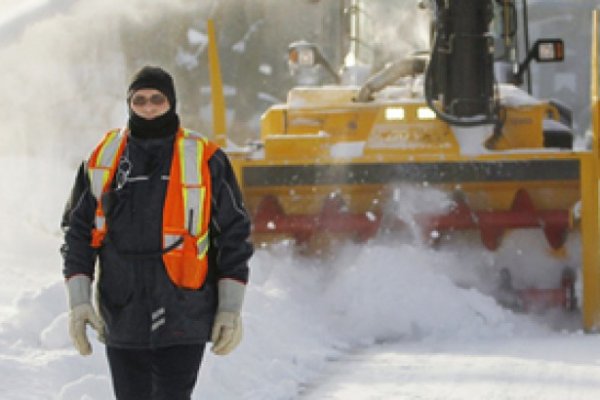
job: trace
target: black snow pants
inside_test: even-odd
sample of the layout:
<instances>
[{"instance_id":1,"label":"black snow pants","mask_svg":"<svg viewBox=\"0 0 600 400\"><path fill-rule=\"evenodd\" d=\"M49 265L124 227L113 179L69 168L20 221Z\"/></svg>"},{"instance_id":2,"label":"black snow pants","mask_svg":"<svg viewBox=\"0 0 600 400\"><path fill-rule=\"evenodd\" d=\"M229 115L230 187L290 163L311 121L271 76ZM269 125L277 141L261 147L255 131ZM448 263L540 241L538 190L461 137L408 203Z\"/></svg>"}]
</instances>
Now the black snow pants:
<instances>
[{"instance_id":1,"label":"black snow pants","mask_svg":"<svg viewBox=\"0 0 600 400\"><path fill-rule=\"evenodd\" d=\"M204 351L205 344L195 344L191 345L179 345L155 349L125 349L106 346L107 356L111 372L114 390L117 400L190 400L197 378Z\"/></svg>"}]
</instances>

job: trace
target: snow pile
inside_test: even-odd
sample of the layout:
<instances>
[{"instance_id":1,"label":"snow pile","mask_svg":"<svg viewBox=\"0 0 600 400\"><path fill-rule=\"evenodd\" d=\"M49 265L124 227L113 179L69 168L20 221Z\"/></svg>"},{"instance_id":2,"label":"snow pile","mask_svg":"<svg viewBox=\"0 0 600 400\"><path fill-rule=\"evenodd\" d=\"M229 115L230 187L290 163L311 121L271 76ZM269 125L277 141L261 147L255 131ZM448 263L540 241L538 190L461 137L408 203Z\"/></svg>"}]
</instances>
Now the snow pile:
<instances>
[{"instance_id":1,"label":"snow pile","mask_svg":"<svg viewBox=\"0 0 600 400\"><path fill-rule=\"evenodd\" d=\"M458 289L449 278L435 271L449 264L456 264L461 261L453 254L428 250L409 245L400 245L397 249L373 246L367 248L359 254L355 262L348 266L347 271L340 271L338 280L326 295L333 312L331 320L343 337L355 342L369 344L374 341L433 338L450 338L470 339L488 336L495 336L514 333L514 316L502 309L490 298L473 289Z\"/></svg>"},{"instance_id":2,"label":"snow pile","mask_svg":"<svg viewBox=\"0 0 600 400\"><path fill-rule=\"evenodd\" d=\"M460 151L462 155L476 155L489 153L489 150L485 146L485 142L493 135L493 125L481 125L483 126L467 127L452 126L452 130L459 145Z\"/></svg>"},{"instance_id":3,"label":"snow pile","mask_svg":"<svg viewBox=\"0 0 600 400\"><path fill-rule=\"evenodd\" d=\"M540 331L538 327L496 305L492 299L475 290L457 287L442 271L461 264L462 260L450 252L434 250L407 244L395 247L374 244L365 247L349 246L329 262L294 256L294 250L285 245L271 250L259 250L251 263L252 275L244 311L245 337L241 346L230 357L217 357L208 352L201 371L196 398L241 399L261 400L291 398L306 384L316 379L329 360L338 358L355 348L380 342L397 341L468 341L473 339L505 337ZM67 333L66 303L63 285L57 268L55 282L38 290L23 294L16 303L16 315L1 324L0 384L8 394L4 398L14 398L25 393L32 398L48 398L44 393L57 393L60 400L87 398L99 400L109 398L109 376L101 345L93 340L94 354L89 358L78 357L72 349ZM35 384L24 384L33 373L36 377Z\"/></svg>"}]
</instances>

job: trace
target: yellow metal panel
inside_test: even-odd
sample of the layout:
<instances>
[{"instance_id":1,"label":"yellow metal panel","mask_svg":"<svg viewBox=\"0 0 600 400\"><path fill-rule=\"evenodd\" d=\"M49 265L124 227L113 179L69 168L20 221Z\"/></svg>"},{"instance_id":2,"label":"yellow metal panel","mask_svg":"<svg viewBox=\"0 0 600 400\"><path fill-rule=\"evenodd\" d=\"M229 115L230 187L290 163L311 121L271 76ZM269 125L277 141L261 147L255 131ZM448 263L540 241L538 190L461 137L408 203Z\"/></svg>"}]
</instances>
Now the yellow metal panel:
<instances>
[{"instance_id":1,"label":"yellow metal panel","mask_svg":"<svg viewBox=\"0 0 600 400\"><path fill-rule=\"evenodd\" d=\"M548 110L548 106L545 102L540 104L532 106L505 107L506 117L501 136L497 141L494 148L498 150L525 148L543 148L543 129L542 122Z\"/></svg>"},{"instance_id":2,"label":"yellow metal panel","mask_svg":"<svg viewBox=\"0 0 600 400\"><path fill-rule=\"evenodd\" d=\"M597 171L598 165L596 155L589 154L582 158L581 178L582 182L582 207L581 214L582 254L583 265L582 270L583 292L583 320L584 328L589 331L594 331L600 329L600 255L599 242L600 236L599 231L600 227L598 209L598 175Z\"/></svg>"},{"instance_id":3,"label":"yellow metal panel","mask_svg":"<svg viewBox=\"0 0 600 400\"><path fill-rule=\"evenodd\" d=\"M261 139L264 141L271 133L281 134L285 133L285 111L286 113L285 107L281 106L274 106L267 110L261 117Z\"/></svg>"},{"instance_id":4,"label":"yellow metal panel","mask_svg":"<svg viewBox=\"0 0 600 400\"><path fill-rule=\"evenodd\" d=\"M370 128L365 150L365 155L379 158L386 155L393 159L394 154L398 157L413 157L423 154L434 154L439 157L458 153L458 145L447 124L436 119L423 120L418 118L418 109L425 106L421 103L406 103L404 104L391 104L387 107L380 107ZM389 119L387 110L403 109L403 119L399 121Z\"/></svg>"},{"instance_id":5,"label":"yellow metal panel","mask_svg":"<svg viewBox=\"0 0 600 400\"><path fill-rule=\"evenodd\" d=\"M599 132L600 114L598 108L600 103L599 82L598 57L600 56L598 46L600 30L599 24L600 14L600 10L594 10L593 15L592 41L591 54L591 96L593 133L592 142L592 150L595 155L599 155L598 140Z\"/></svg>"},{"instance_id":6,"label":"yellow metal panel","mask_svg":"<svg viewBox=\"0 0 600 400\"><path fill-rule=\"evenodd\" d=\"M583 158L581 177L582 187L582 240L583 262L582 270L583 280L583 320L584 328L588 331L598 331L600 327L600 227L598 208L599 204L599 160L598 143L600 115L599 103L598 60L599 51L598 49L599 21L600 13L596 9L593 14L593 23L591 57L592 62L591 75L591 89L593 134L592 141L592 154Z\"/></svg>"},{"instance_id":7,"label":"yellow metal panel","mask_svg":"<svg viewBox=\"0 0 600 400\"><path fill-rule=\"evenodd\" d=\"M300 155L304 157L311 157L313 164L316 159L329 157L330 141L329 136L323 133L311 135L307 134L303 135L272 135L267 138L264 143L265 155L268 160L296 160Z\"/></svg>"}]
</instances>

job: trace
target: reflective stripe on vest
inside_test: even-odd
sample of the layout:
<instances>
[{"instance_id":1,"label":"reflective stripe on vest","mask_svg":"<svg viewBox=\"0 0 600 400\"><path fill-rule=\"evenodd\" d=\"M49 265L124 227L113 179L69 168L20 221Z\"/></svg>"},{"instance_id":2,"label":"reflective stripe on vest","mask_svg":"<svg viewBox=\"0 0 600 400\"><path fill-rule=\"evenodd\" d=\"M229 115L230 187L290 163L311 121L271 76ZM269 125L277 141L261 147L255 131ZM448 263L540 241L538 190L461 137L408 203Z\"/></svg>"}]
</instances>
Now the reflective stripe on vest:
<instances>
[{"instance_id":1,"label":"reflective stripe on vest","mask_svg":"<svg viewBox=\"0 0 600 400\"><path fill-rule=\"evenodd\" d=\"M92 166L88 164L88 170L90 177L91 191L95 198L99 199L104 191L105 186L111 178L110 170L115 164L119 147L124 136L124 130L113 130L115 131L108 132L105 138L100 144L95 161Z\"/></svg>"},{"instance_id":2,"label":"reflective stripe on vest","mask_svg":"<svg viewBox=\"0 0 600 400\"><path fill-rule=\"evenodd\" d=\"M169 276L174 283L185 288L199 288L204 282L208 266L207 253L209 246L210 194L210 174L207 161L218 147L198 133L180 128L176 135L168 185L163 212L163 260ZM90 160L90 180L92 192L98 201L98 207L96 211L96 229L101 235L93 233L92 246L99 247L107 229L100 203L101 195L108 190L116 171L116 165L126 142L127 135L116 136L113 131L108 134L103 142L98 146ZM94 236L100 236L95 243Z\"/></svg>"},{"instance_id":3,"label":"reflective stripe on vest","mask_svg":"<svg viewBox=\"0 0 600 400\"><path fill-rule=\"evenodd\" d=\"M186 212L184 215L185 219L185 226L192 235L197 236L201 230L202 223L200 206L204 201L205 190L202 186L201 165L204 147L204 143L199 140L190 139L187 137L188 133L186 130L186 137L178 142L180 154L181 171L183 188L183 201Z\"/></svg>"},{"instance_id":4,"label":"reflective stripe on vest","mask_svg":"<svg viewBox=\"0 0 600 400\"><path fill-rule=\"evenodd\" d=\"M95 248L100 247L102 241L106 233L107 227L101 203L101 195L110 187L116 168L117 162L126 144L127 135L125 129L113 130L108 132L92 154L87 164L90 183L90 190L96 199L98 204L95 215L95 227L92 232L92 240L91 245Z\"/></svg>"}]
</instances>

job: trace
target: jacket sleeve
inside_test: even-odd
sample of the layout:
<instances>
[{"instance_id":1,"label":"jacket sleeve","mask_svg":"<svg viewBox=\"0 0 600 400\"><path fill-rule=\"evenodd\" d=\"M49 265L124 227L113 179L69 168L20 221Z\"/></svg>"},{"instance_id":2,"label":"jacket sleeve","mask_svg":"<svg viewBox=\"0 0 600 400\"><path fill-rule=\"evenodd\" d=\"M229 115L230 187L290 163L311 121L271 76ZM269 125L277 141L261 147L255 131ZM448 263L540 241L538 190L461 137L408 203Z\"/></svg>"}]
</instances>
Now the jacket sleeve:
<instances>
[{"instance_id":1,"label":"jacket sleeve","mask_svg":"<svg viewBox=\"0 0 600 400\"><path fill-rule=\"evenodd\" d=\"M61 225L64 235L64 242L61 248L61 253L63 257L63 275L67 279L75 275L82 274L87 276L93 279L97 250L91 247L91 234L94 223L94 219L97 202L90 190L90 186L86 171L86 164L84 161L79 168L75 182L63 213Z\"/></svg>"},{"instance_id":2,"label":"jacket sleeve","mask_svg":"<svg viewBox=\"0 0 600 400\"><path fill-rule=\"evenodd\" d=\"M251 222L244 206L241 193L231 165L225 153L219 148L209 160L209 167L211 175L212 194L211 203L211 227L212 243L216 248L217 279L230 278L246 284L249 273L248 262L253 253L253 247L250 241Z\"/></svg>"}]
</instances>

